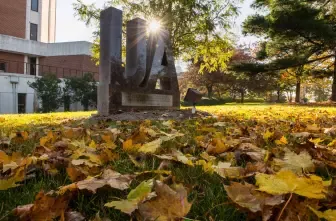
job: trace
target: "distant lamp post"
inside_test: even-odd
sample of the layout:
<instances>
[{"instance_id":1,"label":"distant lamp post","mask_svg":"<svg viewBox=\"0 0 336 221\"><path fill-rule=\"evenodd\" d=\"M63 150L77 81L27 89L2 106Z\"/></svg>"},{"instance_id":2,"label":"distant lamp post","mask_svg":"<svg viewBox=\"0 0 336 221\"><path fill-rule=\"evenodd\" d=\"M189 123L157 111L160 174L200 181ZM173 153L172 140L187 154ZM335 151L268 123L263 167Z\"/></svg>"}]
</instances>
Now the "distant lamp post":
<instances>
[{"instance_id":1,"label":"distant lamp post","mask_svg":"<svg viewBox=\"0 0 336 221\"><path fill-rule=\"evenodd\" d=\"M203 95L202 94L202 93L195 89L189 88L186 95L184 99L184 101L192 104L193 106L192 110L192 114L195 114L196 112L196 103L197 103L201 100Z\"/></svg>"}]
</instances>

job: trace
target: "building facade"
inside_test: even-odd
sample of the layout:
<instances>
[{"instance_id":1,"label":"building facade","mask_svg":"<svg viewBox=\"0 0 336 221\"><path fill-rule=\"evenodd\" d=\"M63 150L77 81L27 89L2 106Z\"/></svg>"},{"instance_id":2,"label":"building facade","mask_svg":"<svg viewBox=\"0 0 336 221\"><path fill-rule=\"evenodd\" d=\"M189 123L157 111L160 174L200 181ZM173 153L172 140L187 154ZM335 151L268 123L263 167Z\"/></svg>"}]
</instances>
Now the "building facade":
<instances>
[{"instance_id":1,"label":"building facade","mask_svg":"<svg viewBox=\"0 0 336 221\"><path fill-rule=\"evenodd\" d=\"M34 91L26 83L34 81L35 77L42 76L49 73L56 74L59 78L81 76L85 73L92 72L97 80L98 78L98 68L91 59L91 43L82 41L78 42L69 42L55 43L56 31L56 0L0 0L0 114L9 113L32 113L36 108L36 96ZM76 106L73 110L82 109L76 105Z\"/></svg>"}]
</instances>

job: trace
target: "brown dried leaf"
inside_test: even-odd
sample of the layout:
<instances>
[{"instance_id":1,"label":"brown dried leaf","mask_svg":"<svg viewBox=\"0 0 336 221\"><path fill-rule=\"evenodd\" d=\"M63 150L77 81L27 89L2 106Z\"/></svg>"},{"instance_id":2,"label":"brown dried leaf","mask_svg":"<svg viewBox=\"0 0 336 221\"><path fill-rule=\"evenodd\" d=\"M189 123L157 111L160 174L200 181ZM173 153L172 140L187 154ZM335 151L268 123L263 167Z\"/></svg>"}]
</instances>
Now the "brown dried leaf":
<instances>
[{"instance_id":1,"label":"brown dried leaf","mask_svg":"<svg viewBox=\"0 0 336 221\"><path fill-rule=\"evenodd\" d=\"M32 220L47 221L52 220L58 217L64 216L64 213L68 206L71 196L71 194L63 195L58 195L55 197L49 195L42 192L39 192L36 197L33 205L31 204L23 206L20 206L12 212L22 220Z\"/></svg>"},{"instance_id":2,"label":"brown dried leaf","mask_svg":"<svg viewBox=\"0 0 336 221\"><path fill-rule=\"evenodd\" d=\"M81 213L74 211L71 211L67 212L64 214L65 220L66 221L84 221L85 219L85 218Z\"/></svg>"},{"instance_id":3,"label":"brown dried leaf","mask_svg":"<svg viewBox=\"0 0 336 221\"><path fill-rule=\"evenodd\" d=\"M134 177L135 176L129 175L123 175L119 173L109 169L108 169L106 170L105 170L101 178L91 178L81 181L77 182L78 189L82 190L86 189L94 193L95 193L97 189L101 188L106 185L107 185L113 188L123 190L128 189L131 182Z\"/></svg>"},{"instance_id":4,"label":"brown dried leaf","mask_svg":"<svg viewBox=\"0 0 336 221\"><path fill-rule=\"evenodd\" d=\"M188 202L186 189L181 185L175 185L171 187L161 182L157 181L154 188L155 192L157 196L139 205L139 214L142 220L153 220L164 221L175 220L183 217L187 215L191 208L192 204Z\"/></svg>"},{"instance_id":5,"label":"brown dried leaf","mask_svg":"<svg viewBox=\"0 0 336 221\"><path fill-rule=\"evenodd\" d=\"M235 182L234 182L229 186L225 186L224 184L224 187L227 193L231 200L240 206L248 209L252 212L254 213L259 211L262 212L265 206L275 206L280 204L283 202L283 198L281 195L277 196L274 196L267 194L262 193L257 191L255 186L247 183L243 184Z\"/></svg>"}]
</instances>

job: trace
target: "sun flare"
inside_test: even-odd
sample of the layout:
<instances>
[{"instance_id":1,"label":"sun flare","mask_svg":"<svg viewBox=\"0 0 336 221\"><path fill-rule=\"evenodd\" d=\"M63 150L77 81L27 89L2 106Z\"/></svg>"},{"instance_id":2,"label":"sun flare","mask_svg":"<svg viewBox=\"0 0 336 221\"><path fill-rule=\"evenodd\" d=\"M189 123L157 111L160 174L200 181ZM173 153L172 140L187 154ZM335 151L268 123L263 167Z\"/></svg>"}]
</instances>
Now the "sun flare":
<instances>
[{"instance_id":1,"label":"sun flare","mask_svg":"<svg viewBox=\"0 0 336 221\"><path fill-rule=\"evenodd\" d=\"M152 20L151 22L150 20L149 27L149 31L152 32L158 32L161 27L161 26L160 22L156 20Z\"/></svg>"}]
</instances>

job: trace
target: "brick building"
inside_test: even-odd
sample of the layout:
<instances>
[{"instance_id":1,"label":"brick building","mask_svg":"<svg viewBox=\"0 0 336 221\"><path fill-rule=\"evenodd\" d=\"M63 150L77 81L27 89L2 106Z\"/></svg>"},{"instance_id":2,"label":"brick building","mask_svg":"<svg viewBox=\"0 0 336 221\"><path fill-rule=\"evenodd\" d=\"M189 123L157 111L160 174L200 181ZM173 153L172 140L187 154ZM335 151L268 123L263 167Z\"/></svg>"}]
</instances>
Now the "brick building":
<instances>
[{"instance_id":1,"label":"brick building","mask_svg":"<svg viewBox=\"0 0 336 221\"><path fill-rule=\"evenodd\" d=\"M34 92L27 84L28 81L34 81L36 76L42 76L47 73L52 73L61 78L69 76L79 76L89 72L94 74L96 79L98 79L98 68L91 59L91 43L87 42L73 42L55 43L56 27L56 0L0 0L0 113L28 113L34 111L34 103L36 103L36 96ZM80 109L80 107L75 107L72 109Z\"/></svg>"}]
</instances>

